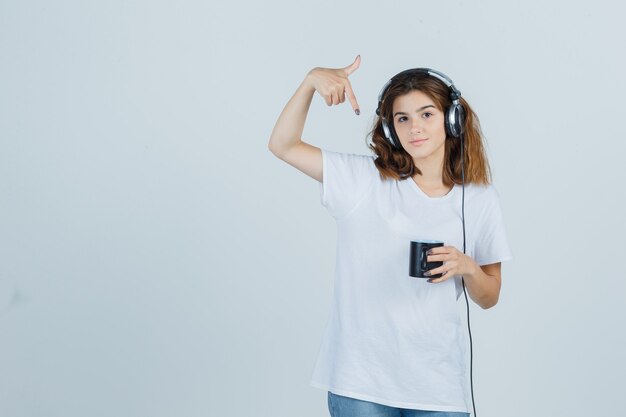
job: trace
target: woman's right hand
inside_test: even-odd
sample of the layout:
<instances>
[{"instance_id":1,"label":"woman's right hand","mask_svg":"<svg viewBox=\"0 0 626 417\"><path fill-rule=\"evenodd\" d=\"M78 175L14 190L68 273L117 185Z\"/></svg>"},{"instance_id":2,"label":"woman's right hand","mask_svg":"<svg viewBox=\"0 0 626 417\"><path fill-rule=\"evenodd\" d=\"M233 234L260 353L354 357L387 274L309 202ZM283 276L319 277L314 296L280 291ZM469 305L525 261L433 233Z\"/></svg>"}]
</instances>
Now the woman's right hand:
<instances>
[{"instance_id":1,"label":"woman's right hand","mask_svg":"<svg viewBox=\"0 0 626 417\"><path fill-rule=\"evenodd\" d=\"M311 70L307 75L307 80L312 87L323 97L328 106L337 105L344 102L346 93L356 114L360 115L360 109L350 83L348 76L354 72L360 65L360 55L357 55L355 61L347 67L341 68L325 68L317 67Z\"/></svg>"}]
</instances>

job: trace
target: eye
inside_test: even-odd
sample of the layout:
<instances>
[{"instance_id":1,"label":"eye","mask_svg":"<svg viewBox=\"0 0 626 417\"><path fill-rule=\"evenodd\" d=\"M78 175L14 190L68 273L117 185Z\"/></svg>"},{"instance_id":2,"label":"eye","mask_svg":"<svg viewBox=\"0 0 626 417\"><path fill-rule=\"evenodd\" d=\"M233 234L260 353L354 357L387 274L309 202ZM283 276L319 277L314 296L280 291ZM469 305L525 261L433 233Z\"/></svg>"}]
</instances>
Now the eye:
<instances>
[{"instance_id":1,"label":"eye","mask_svg":"<svg viewBox=\"0 0 626 417\"><path fill-rule=\"evenodd\" d=\"M429 112L426 112L422 115L426 118L428 118L432 116L433 114Z\"/></svg>"},{"instance_id":2,"label":"eye","mask_svg":"<svg viewBox=\"0 0 626 417\"><path fill-rule=\"evenodd\" d=\"M405 120L406 118L405 116L402 116L398 118L398 122L402 122L404 118Z\"/></svg>"}]
</instances>

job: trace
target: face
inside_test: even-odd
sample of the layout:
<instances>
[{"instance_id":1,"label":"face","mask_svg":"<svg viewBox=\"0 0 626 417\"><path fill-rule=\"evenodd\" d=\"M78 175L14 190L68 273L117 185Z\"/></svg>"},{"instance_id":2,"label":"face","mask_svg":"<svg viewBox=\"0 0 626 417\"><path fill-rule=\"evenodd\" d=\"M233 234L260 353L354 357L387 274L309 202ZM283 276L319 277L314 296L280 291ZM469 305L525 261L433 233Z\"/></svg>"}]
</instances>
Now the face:
<instances>
[{"instance_id":1,"label":"face","mask_svg":"<svg viewBox=\"0 0 626 417\"><path fill-rule=\"evenodd\" d=\"M426 94L416 89L406 94L397 97L393 104L393 118L394 128L403 148L411 155L418 166L420 161L443 160L445 153L445 145L446 134L444 122L444 113L437 108L433 100Z\"/></svg>"}]
</instances>

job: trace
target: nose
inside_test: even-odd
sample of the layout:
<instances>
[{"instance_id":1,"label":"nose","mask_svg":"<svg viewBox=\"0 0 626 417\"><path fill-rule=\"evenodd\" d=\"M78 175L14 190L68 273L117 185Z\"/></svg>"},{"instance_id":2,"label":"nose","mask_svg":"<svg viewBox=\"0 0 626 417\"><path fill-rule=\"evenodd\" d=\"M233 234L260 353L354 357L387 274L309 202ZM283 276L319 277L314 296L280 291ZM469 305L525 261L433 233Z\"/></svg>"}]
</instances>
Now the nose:
<instances>
[{"instance_id":1,"label":"nose","mask_svg":"<svg viewBox=\"0 0 626 417\"><path fill-rule=\"evenodd\" d=\"M420 119L418 118L416 118L413 122L411 126L410 132L413 133L420 133L422 130L422 124Z\"/></svg>"}]
</instances>

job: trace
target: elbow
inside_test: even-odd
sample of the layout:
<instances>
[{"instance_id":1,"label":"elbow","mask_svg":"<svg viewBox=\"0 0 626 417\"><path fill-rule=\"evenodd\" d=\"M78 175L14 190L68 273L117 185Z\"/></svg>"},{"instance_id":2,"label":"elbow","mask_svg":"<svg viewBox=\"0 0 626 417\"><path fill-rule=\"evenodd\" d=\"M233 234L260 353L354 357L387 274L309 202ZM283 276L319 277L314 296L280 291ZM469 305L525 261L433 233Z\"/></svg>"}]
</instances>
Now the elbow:
<instances>
[{"instance_id":1,"label":"elbow","mask_svg":"<svg viewBox=\"0 0 626 417\"><path fill-rule=\"evenodd\" d=\"M489 275L492 279L493 277L494 285L490 286L488 292L484 293L481 299L479 304L483 310L489 309L493 307L498 303L501 287L501 280L500 276L493 276Z\"/></svg>"},{"instance_id":2,"label":"elbow","mask_svg":"<svg viewBox=\"0 0 626 417\"><path fill-rule=\"evenodd\" d=\"M498 300L494 300L494 301L487 302L483 302L480 306L483 310L488 310L498 304Z\"/></svg>"},{"instance_id":3,"label":"elbow","mask_svg":"<svg viewBox=\"0 0 626 417\"><path fill-rule=\"evenodd\" d=\"M282 159L282 155L284 154L284 149L283 149L277 145L276 141L272 139L270 139L267 146L269 151L274 155L280 159Z\"/></svg>"},{"instance_id":4,"label":"elbow","mask_svg":"<svg viewBox=\"0 0 626 417\"><path fill-rule=\"evenodd\" d=\"M276 149L272 142L271 139L267 146L269 151L274 155L278 157L279 157L279 153L277 149Z\"/></svg>"},{"instance_id":5,"label":"elbow","mask_svg":"<svg viewBox=\"0 0 626 417\"><path fill-rule=\"evenodd\" d=\"M498 296L496 296L489 299L483 300L482 300L480 304L479 304L482 309L485 310L489 309L495 306L498 302Z\"/></svg>"}]
</instances>

